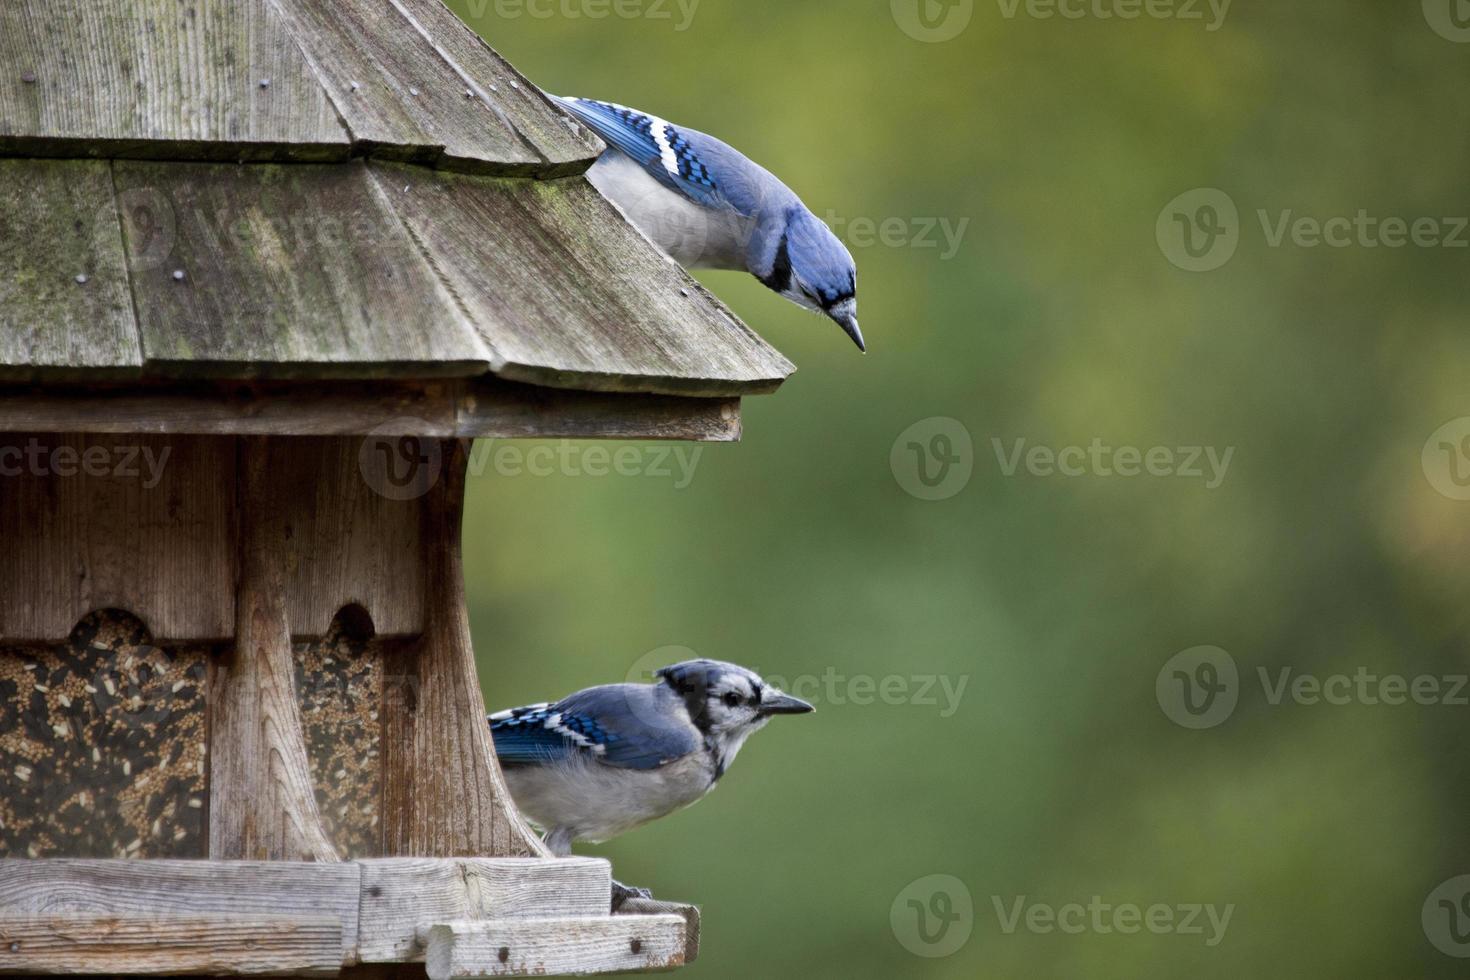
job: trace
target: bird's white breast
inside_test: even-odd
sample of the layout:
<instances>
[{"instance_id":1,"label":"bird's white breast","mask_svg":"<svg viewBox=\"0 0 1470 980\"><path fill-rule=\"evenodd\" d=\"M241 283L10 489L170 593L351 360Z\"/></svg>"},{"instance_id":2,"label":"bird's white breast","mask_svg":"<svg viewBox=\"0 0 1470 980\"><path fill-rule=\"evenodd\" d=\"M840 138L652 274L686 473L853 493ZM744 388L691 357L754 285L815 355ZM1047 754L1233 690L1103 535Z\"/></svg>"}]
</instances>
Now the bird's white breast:
<instances>
[{"instance_id":1,"label":"bird's white breast","mask_svg":"<svg viewBox=\"0 0 1470 980\"><path fill-rule=\"evenodd\" d=\"M588 179L608 200L612 201L639 230L667 255L686 268L747 269L746 248L749 238L749 224L733 212L707 208L660 183L632 158L618 150L608 150L588 172Z\"/></svg>"},{"instance_id":2,"label":"bird's white breast","mask_svg":"<svg viewBox=\"0 0 1470 980\"><path fill-rule=\"evenodd\" d=\"M578 754L564 763L547 765L506 767L505 775L510 792L521 812L543 829L568 828L573 838L600 843L699 801L715 784L713 768L704 752L698 752L661 768L647 771L616 768Z\"/></svg>"}]
</instances>

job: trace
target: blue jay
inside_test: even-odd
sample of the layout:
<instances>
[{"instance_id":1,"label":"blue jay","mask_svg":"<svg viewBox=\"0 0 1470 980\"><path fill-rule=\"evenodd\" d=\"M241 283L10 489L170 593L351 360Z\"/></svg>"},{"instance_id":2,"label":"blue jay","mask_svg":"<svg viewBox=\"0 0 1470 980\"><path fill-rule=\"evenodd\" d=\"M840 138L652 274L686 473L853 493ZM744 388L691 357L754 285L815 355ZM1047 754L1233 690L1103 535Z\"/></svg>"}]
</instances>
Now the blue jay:
<instances>
[{"instance_id":1,"label":"blue jay","mask_svg":"<svg viewBox=\"0 0 1470 980\"><path fill-rule=\"evenodd\" d=\"M813 712L811 704L785 694L742 666L711 660L695 660L658 670L654 684L618 684L589 688L553 704L539 704L489 715L494 745L510 791L520 811L545 832L545 844L557 857L569 855L574 840L605 841L699 801L714 788L749 737L776 715ZM648 897L647 892L614 883L614 905L633 895Z\"/></svg>"},{"instance_id":2,"label":"blue jay","mask_svg":"<svg viewBox=\"0 0 1470 980\"><path fill-rule=\"evenodd\" d=\"M831 317L863 351L867 350L857 319L856 267L850 252L829 228L779 179L725 143L711 136L617 104L584 99L552 97L609 145L588 173L588 179L664 252L685 267L745 270L793 303Z\"/></svg>"}]
</instances>

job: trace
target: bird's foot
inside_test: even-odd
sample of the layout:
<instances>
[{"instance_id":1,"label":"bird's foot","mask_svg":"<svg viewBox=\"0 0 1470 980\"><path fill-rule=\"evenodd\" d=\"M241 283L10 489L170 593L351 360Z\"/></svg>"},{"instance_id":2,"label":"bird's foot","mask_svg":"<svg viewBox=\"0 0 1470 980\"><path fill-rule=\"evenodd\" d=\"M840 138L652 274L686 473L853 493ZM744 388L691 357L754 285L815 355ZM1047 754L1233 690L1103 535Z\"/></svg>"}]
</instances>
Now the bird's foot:
<instances>
[{"instance_id":1,"label":"bird's foot","mask_svg":"<svg viewBox=\"0 0 1470 980\"><path fill-rule=\"evenodd\" d=\"M644 888L633 888L614 880L612 884L611 901L611 911L615 913L628 901L632 899L639 899L648 900L653 898L651 891Z\"/></svg>"}]
</instances>

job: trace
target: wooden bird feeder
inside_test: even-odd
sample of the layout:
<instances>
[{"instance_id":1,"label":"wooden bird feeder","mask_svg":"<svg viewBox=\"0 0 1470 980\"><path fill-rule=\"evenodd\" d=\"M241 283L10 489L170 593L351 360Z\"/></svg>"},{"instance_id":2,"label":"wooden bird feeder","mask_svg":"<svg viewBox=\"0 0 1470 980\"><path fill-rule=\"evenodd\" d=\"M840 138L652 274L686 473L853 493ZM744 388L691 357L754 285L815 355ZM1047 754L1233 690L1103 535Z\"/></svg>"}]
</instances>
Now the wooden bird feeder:
<instances>
[{"instance_id":1,"label":"wooden bird feeder","mask_svg":"<svg viewBox=\"0 0 1470 980\"><path fill-rule=\"evenodd\" d=\"M581 176L602 149L436 0L4 0L0 19L0 973L488 976L654 970L686 963L698 948L695 910L642 902L611 915L606 861L550 859L507 795L492 749L468 629L459 552L468 442L476 437L736 440L742 396L776 389L792 366L650 245Z\"/></svg>"}]
</instances>

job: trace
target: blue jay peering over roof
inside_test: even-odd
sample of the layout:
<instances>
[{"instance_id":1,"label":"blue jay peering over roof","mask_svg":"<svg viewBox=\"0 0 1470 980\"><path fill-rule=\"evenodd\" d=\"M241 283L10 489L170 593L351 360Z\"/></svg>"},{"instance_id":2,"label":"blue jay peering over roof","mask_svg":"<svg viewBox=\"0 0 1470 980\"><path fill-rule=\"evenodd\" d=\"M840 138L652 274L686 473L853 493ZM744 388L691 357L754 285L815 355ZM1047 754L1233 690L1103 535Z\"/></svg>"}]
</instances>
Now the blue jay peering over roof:
<instances>
[{"instance_id":1,"label":"blue jay peering over roof","mask_svg":"<svg viewBox=\"0 0 1470 980\"><path fill-rule=\"evenodd\" d=\"M558 856L568 855L575 840L604 841L697 802L712 790L749 737L776 715L808 713L813 706L779 691L745 668L713 660L694 660L659 670L655 684L620 684L589 688L553 704L540 704L492 714L489 719L495 747L512 797L523 814L545 831L547 847ZM641 892L618 885L614 892L618 900Z\"/></svg>"},{"instance_id":2,"label":"blue jay peering over roof","mask_svg":"<svg viewBox=\"0 0 1470 980\"><path fill-rule=\"evenodd\" d=\"M855 262L846 247L781 180L719 139L607 101L552 97L610 145L588 174L590 181L663 251L686 268L743 269L792 302L830 317L865 351L865 344L857 318Z\"/></svg>"}]
</instances>

